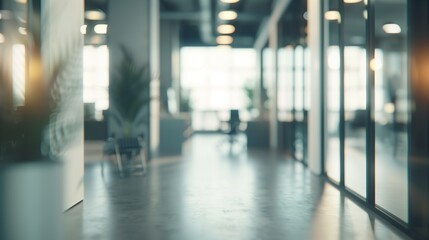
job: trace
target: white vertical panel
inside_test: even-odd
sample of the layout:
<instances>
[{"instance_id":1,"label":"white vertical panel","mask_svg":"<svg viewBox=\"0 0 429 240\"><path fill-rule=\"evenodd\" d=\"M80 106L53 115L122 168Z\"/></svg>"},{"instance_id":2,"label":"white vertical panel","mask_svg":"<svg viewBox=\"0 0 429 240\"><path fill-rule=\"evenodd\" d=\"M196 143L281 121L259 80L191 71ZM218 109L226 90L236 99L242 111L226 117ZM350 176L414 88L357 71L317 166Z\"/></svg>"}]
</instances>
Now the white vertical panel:
<instances>
[{"instance_id":1,"label":"white vertical panel","mask_svg":"<svg viewBox=\"0 0 429 240\"><path fill-rule=\"evenodd\" d=\"M322 143L321 139L322 129L321 123L322 109L320 108L321 94L321 82L322 78L321 73L321 68L322 62L320 61L322 48L321 43L321 38L323 34L320 21L320 17L321 7L320 0L307 0L308 8L308 42L310 51L311 65L311 107L309 111L308 136L308 165L312 172L317 173L321 173L322 147Z\"/></svg>"},{"instance_id":2,"label":"white vertical panel","mask_svg":"<svg viewBox=\"0 0 429 240\"><path fill-rule=\"evenodd\" d=\"M83 157L83 81L82 64L83 38L80 32L80 28L83 24L83 16L84 6L83 1L67 0L42 0L42 5L41 13L42 19L41 40L42 60L43 64L45 81L49 81L50 86L51 102L55 103L51 113L49 129L45 137L46 139L42 151L48 152L51 157L64 163L64 173L63 177L64 185L64 202L63 206L64 210L68 209L83 199L83 176L84 172Z\"/></svg>"}]
</instances>

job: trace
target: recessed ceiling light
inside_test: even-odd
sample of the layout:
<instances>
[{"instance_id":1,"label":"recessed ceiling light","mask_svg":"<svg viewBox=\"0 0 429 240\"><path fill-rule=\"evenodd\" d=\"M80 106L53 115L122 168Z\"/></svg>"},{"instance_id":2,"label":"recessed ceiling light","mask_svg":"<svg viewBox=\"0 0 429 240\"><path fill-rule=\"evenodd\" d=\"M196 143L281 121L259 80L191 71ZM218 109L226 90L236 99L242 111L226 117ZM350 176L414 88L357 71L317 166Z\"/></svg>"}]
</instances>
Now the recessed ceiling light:
<instances>
[{"instance_id":1,"label":"recessed ceiling light","mask_svg":"<svg viewBox=\"0 0 429 240\"><path fill-rule=\"evenodd\" d=\"M216 43L222 45L227 45L232 43L233 42L233 38L231 36L223 35L222 36L218 36L216 39Z\"/></svg>"},{"instance_id":2,"label":"recessed ceiling light","mask_svg":"<svg viewBox=\"0 0 429 240\"><path fill-rule=\"evenodd\" d=\"M357 3L363 1L361 0L344 0L344 3Z\"/></svg>"},{"instance_id":3,"label":"recessed ceiling light","mask_svg":"<svg viewBox=\"0 0 429 240\"><path fill-rule=\"evenodd\" d=\"M384 32L388 34L396 34L401 33L401 27L397 24L391 23L387 23L389 24L384 24L382 28L383 28Z\"/></svg>"},{"instance_id":4,"label":"recessed ceiling light","mask_svg":"<svg viewBox=\"0 0 429 240\"><path fill-rule=\"evenodd\" d=\"M219 14L218 15L221 20L233 20L237 18L237 13L235 11L229 10L227 11L223 11L219 12Z\"/></svg>"},{"instance_id":5,"label":"recessed ceiling light","mask_svg":"<svg viewBox=\"0 0 429 240\"><path fill-rule=\"evenodd\" d=\"M81 34L86 34L87 32L87 25L82 25L80 29Z\"/></svg>"},{"instance_id":6,"label":"recessed ceiling light","mask_svg":"<svg viewBox=\"0 0 429 240\"><path fill-rule=\"evenodd\" d=\"M94 31L98 34L107 34L107 29L108 25L106 24L98 24L94 26Z\"/></svg>"},{"instance_id":7,"label":"recessed ceiling light","mask_svg":"<svg viewBox=\"0 0 429 240\"><path fill-rule=\"evenodd\" d=\"M233 25L229 24L222 24L224 25L220 25L217 27L217 31L221 34L231 34L235 31L235 27Z\"/></svg>"},{"instance_id":8,"label":"recessed ceiling light","mask_svg":"<svg viewBox=\"0 0 429 240\"><path fill-rule=\"evenodd\" d=\"M241 0L221 0L221 2L228 3L236 3L240 1Z\"/></svg>"},{"instance_id":9,"label":"recessed ceiling light","mask_svg":"<svg viewBox=\"0 0 429 240\"><path fill-rule=\"evenodd\" d=\"M89 10L85 12L85 18L89 20L104 20L106 16L105 17L105 13L99 10Z\"/></svg>"},{"instance_id":10,"label":"recessed ceiling light","mask_svg":"<svg viewBox=\"0 0 429 240\"><path fill-rule=\"evenodd\" d=\"M336 20L340 20L341 15L340 14L339 12L335 10L333 10L325 12L325 16L324 14L326 20L332 20L330 21Z\"/></svg>"}]
</instances>

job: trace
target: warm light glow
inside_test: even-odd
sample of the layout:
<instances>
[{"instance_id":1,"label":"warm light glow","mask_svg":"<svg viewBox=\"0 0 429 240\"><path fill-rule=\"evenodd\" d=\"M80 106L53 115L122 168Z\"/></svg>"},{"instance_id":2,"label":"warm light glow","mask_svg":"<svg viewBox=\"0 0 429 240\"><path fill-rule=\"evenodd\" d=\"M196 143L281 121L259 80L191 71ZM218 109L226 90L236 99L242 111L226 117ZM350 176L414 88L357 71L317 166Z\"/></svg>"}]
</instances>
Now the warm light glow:
<instances>
[{"instance_id":1,"label":"warm light glow","mask_svg":"<svg viewBox=\"0 0 429 240\"><path fill-rule=\"evenodd\" d=\"M224 25L219 25L217 29L217 31L221 34L233 34L231 33L235 32L235 27L233 25L229 24L222 24Z\"/></svg>"},{"instance_id":2,"label":"warm light glow","mask_svg":"<svg viewBox=\"0 0 429 240\"><path fill-rule=\"evenodd\" d=\"M370 69L373 71L377 71L381 69L382 69L383 65L381 61L379 60L381 59L373 58L375 59L371 59L370 62Z\"/></svg>"},{"instance_id":3,"label":"warm light glow","mask_svg":"<svg viewBox=\"0 0 429 240\"><path fill-rule=\"evenodd\" d=\"M99 45L104 43L104 38L99 35L94 35L96 36L92 36L92 38L90 40L90 44L95 45Z\"/></svg>"},{"instance_id":4,"label":"warm light glow","mask_svg":"<svg viewBox=\"0 0 429 240\"><path fill-rule=\"evenodd\" d=\"M384 32L388 34L396 34L401 33L401 28L398 24L390 23L388 24L384 24L383 27Z\"/></svg>"},{"instance_id":5,"label":"warm light glow","mask_svg":"<svg viewBox=\"0 0 429 240\"><path fill-rule=\"evenodd\" d=\"M241 0L221 0L221 2L228 3L236 3L240 1Z\"/></svg>"},{"instance_id":6,"label":"warm light glow","mask_svg":"<svg viewBox=\"0 0 429 240\"><path fill-rule=\"evenodd\" d=\"M216 39L217 44L223 45L227 45L232 43L233 42L233 38L230 36L225 35L221 36L218 36Z\"/></svg>"},{"instance_id":7,"label":"warm light glow","mask_svg":"<svg viewBox=\"0 0 429 240\"><path fill-rule=\"evenodd\" d=\"M23 4L26 4L27 2L27 0L15 0L15 2Z\"/></svg>"},{"instance_id":8,"label":"warm light glow","mask_svg":"<svg viewBox=\"0 0 429 240\"><path fill-rule=\"evenodd\" d=\"M27 29L23 27L19 27L18 30L19 33L23 35L27 35Z\"/></svg>"},{"instance_id":9,"label":"warm light glow","mask_svg":"<svg viewBox=\"0 0 429 240\"><path fill-rule=\"evenodd\" d=\"M344 0L344 3L350 3L348 4L353 3L357 3L363 1L361 0Z\"/></svg>"},{"instance_id":10,"label":"warm light glow","mask_svg":"<svg viewBox=\"0 0 429 240\"><path fill-rule=\"evenodd\" d=\"M0 43L4 43L5 42L5 38L3 34L1 32L0 35Z\"/></svg>"},{"instance_id":11,"label":"warm light glow","mask_svg":"<svg viewBox=\"0 0 429 240\"><path fill-rule=\"evenodd\" d=\"M105 18L105 13L101 11L97 10L89 10L85 12L85 18L89 20L104 20Z\"/></svg>"},{"instance_id":12,"label":"warm light glow","mask_svg":"<svg viewBox=\"0 0 429 240\"><path fill-rule=\"evenodd\" d=\"M220 11L218 15L221 20L233 20L237 18L237 13L234 11Z\"/></svg>"},{"instance_id":13,"label":"warm light glow","mask_svg":"<svg viewBox=\"0 0 429 240\"><path fill-rule=\"evenodd\" d=\"M325 12L325 19L328 20L332 21L336 20L340 20L341 16L339 12L334 10L329 11Z\"/></svg>"},{"instance_id":14,"label":"warm light glow","mask_svg":"<svg viewBox=\"0 0 429 240\"><path fill-rule=\"evenodd\" d=\"M81 34L86 34L87 32L87 25L82 25L80 29Z\"/></svg>"},{"instance_id":15,"label":"warm light glow","mask_svg":"<svg viewBox=\"0 0 429 240\"><path fill-rule=\"evenodd\" d=\"M94 31L98 34L107 34L107 29L108 25L106 24L98 24L94 26Z\"/></svg>"},{"instance_id":16,"label":"warm light glow","mask_svg":"<svg viewBox=\"0 0 429 240\"><path fill-rule=\"evenodd\" d=\"M392 103L386 103L384 106L384 111L387 113L394 113L395 109L395 105Z\"/></svg>"}]
</instances>

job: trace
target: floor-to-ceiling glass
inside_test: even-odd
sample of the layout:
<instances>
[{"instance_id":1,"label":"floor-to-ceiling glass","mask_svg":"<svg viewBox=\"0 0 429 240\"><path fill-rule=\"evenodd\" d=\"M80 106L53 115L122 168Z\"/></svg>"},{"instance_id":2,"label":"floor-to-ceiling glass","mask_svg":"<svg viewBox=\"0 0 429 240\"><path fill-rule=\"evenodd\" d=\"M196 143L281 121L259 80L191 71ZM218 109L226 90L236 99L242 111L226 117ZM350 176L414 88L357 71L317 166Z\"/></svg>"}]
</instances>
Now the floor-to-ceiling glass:
<instances>
[{"instance_id":1,"label":"floor-to-ceiling glass","mask_svg":"<svg viewBox=\"0 0 429 240\"><path fill-rule=\"evenodd\" d=\"M375 72L375 107L374 111L375 123L375 156L376 172L375 176L376 196L376 205L392 213L404 221L408 221L408 178L407 171L408 149L408 134L409 110L407 44L407 0L389 1L374 1L375 19L375 58L370 66Z\"/></svg>"},{"instance_id":2,"label":"floor-to-ceiling glass","mask_svg":"<svg viewBox=\"0 0 429 240\"><path fill-rule=\"evenodd\" d=\"M293 104L293 47L290 45L285 47L278 50L278 103L278 117L279 121L284 122L292 122L293 118L292 112Z\"/></svg>"},{"instance_id":3,"label":"floor-to-ceiling glass","mask_svg":"<svg viewBox=\"0 0 429 240\"><path fill-rule=\"evenodd\" d=\"M294 139L293 143L294 155L295 159L300 160L300 161L304 160L304 50L303 46L299 45L295 47L294 70L294 117Z\"/></svg>"},{"instance_id":4,"label":"floor-to-ceiling glass","mask_svg":"<svg viewBox=\"0 0 429 240\"><path fill-rule=\"evenodd\" d=\"M325 95L326 122L325 127L325 147L326 151L325 160L325 167L327 176L336 182L340 182L340 62L339 29L340 17L338 0L330 0L325 2L324 11L325 26L324 30L325 46L325 86L326 90Z\"/></svg>"},{"instance_id":5,"label":"floor-to-ceiling glass","mask_svg":"<svg viewBox=\"0 0 429 240\"><path fill-rule=\"evenodd\" d=\"M367 11L365 5L367 1L343 1L343 12L342 16L344 43L344 100L345 122L344 158L345 174L345 185L346 187L364 197L366 196L366 121L367 87L366 30L366 25Z\"/></svg>"}]
</instances>

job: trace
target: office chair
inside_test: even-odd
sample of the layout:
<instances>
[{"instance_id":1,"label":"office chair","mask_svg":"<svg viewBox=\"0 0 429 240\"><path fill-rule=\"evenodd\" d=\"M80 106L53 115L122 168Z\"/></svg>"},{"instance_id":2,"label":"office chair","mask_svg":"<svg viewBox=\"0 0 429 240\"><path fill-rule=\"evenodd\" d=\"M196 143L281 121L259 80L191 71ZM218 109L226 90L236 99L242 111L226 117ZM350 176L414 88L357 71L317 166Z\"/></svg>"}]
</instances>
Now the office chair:
<instances>
[{"instance_id":1,"label":"office chair","mask_svg":"<svg viewBox=\"0 0 429 240\"><path fill-rule=\"evenodd\" d=\"M225 122L227 126L223 128L223 132L227 135L226 143L227 142L229 146L231 151L232 151L233 145L239 144L243 150L246 144L241 142L239 137L241 132L242 121L240 120L239 111L239 110L235 109L231 109L233 110L230 110L230 116L229 120Z\"/></svg>"},{"instance_id":2,"label":"office chair","mask_svg":"<svg viewBox=\"0 0 429 240\"><path fill-rule=\"evenodd\" d=\"M103 155L114 155L116 163L117 164L120 176L124 176L125 174L129 174L138 173L142 175L146 173L147 166L144 152L143 141L141 137L137 138L119 138L117 139L113 138L109 138L104 147L103 151Z\"/></svg>"}]
</instances>

